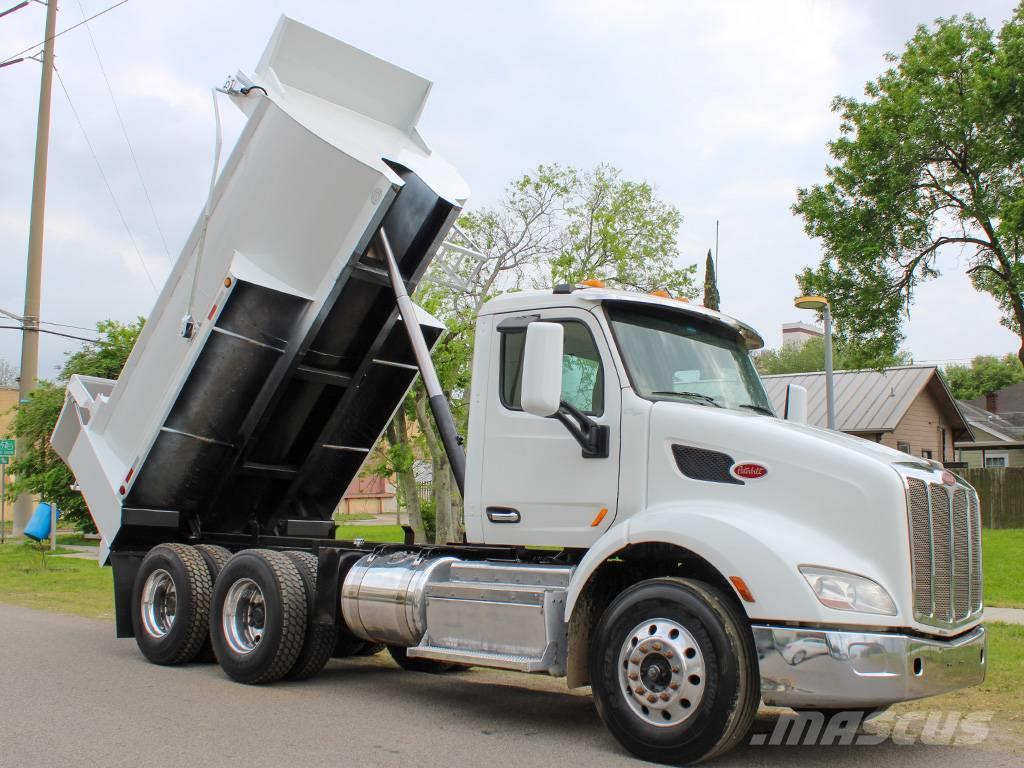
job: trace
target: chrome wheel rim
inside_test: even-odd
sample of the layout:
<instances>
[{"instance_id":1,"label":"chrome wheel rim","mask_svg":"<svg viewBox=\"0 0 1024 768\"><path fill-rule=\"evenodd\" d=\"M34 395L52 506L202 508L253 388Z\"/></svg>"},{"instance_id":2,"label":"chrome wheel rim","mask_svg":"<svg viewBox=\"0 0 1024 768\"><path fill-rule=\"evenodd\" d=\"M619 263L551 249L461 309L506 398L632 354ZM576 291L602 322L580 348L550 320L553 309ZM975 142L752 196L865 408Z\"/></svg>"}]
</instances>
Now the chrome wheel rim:
<instances>
[{"instance_id":1,"label":"chrome wheel rim","mask_svg":"<svg viewBox=\"0 0 1024 768\"><path fill-rule=\"evenodd\" d=\"M148 635L157 638L161 638L167 635L172 629L176 613L177 603L176 587L170 573L163 569L155 569L147 578L143 587L141 601L141 612L144 629Z\"/></svg>"},{"instance_id":2,"label":"chrome wheel rim","mask_svg":"<svg viewBox=\"0 0 1024 768\"><path fill-rule=\"evenodd\" d=\"M642 622L626 635L619 656L619 676L622 692L631 711L645 723L660 727L676 726L693 716L699 707L705 691L705 662L699 646L692 634L679 623L669 619L657 618Z\"/></svg>"},{"instance_id":3,"label":"chrome wheel rim","mask_svg":"<svg viewBox=\"0 0 1024 768\"><path fill-rule=\"evenodd\" d=\"M222 613L222 623L223 635L231 650L240 655L251 653L258 646L265 632L266 616L264 595L258 584L250 578L242 578L232 584L226 596Z\"/></svg>"}]
</instances>

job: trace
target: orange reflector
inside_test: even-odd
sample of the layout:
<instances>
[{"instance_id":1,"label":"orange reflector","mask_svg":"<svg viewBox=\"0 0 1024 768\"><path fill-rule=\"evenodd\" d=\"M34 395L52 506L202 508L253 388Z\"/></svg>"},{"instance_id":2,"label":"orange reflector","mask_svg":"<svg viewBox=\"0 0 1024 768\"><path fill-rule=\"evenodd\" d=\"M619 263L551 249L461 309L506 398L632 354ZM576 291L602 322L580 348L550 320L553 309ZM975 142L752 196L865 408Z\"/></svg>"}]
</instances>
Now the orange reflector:
<instances>
[{"instance_id":1,"label":"orange reflector","mask_svg":"<svg viewBox=\"0 0 1024 768\"><path fill-rule=\"evenodd\" d=\"M741 577L735 576L728 578L744 601L752 603L756 601L745 582Z\"/></svg>"},{"instance_id":2,"label":"orange reflector","mask_svg":"<svg viewBox=\"0 0 1024 768\"><path fill-rule=\"evenodd\" d=\"M588 279L581 282L581 286L596 288L605 288L606 286L604 282L598 279Z\"/></svg>"},{"instance_id":3,"label":"orange reflector","mask_svg":"<svg viewBox=\"0 0 1024 768\"><path fill-rule=\"evenodd\" d=\"M230 287L232 283L232 281L231 277L225 277L224 282L224 287Z\"/></svg>"},{"instance_id":4,"label":"orange reflector","mask_svg":"<svg viewBox=\"0 0 1024 768\"><path fill-rule=\"evenodd\" d=\"M601 508L599 512L592 522L590 527L595 527L599 525L607 514L608 510L607 508Z\"/></svg>"},{"instance_id":5,"label":"orange reflector","mask_svg":"<svg viewBox=\"0 0 1024 768\"><path fill-rule=\"evenodd\" d=\"M670 294L667 290L663 290L659 289L659 290L652 291L648 294L656 297L667 298L672 298Z\"/></svg>"}]
</instances>

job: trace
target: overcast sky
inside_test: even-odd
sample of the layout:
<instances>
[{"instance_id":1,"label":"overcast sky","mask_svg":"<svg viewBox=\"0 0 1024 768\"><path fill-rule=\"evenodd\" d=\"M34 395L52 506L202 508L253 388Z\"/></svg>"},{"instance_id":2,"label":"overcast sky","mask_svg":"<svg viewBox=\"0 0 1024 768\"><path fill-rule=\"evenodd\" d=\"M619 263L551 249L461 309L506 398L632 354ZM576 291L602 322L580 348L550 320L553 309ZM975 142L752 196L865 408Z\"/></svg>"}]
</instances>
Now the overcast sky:
<instances>
[{"instance_id":1,"label":"overcast sky","mask_svg":"<svg viewBox=\"0 0 1024 768\"><path fill-rule=\"evenodd\" d=\"M633 179L647 179L684 214L679 242L683 263L700 263L714 241L715 219L721 220L719 283L724 310L756 326L772 347L781 342L781 324L812 317L791 308L795 273L818 260L819 251L789 210L798 186L820 182L837 121L828 108L835 94L856 94L884 68L883 53L900 50L919 22L970 11L997 26L1012 13L1013 0L930 0L926 2L605 2L597 0L499 3L192 1L157 3L133 0L89 24L173 258L204 202L211 165L214 129L210 90L239 69L252 70L281 12L435 81L420 128L425 139L459 168L473 191L469 207L494 204L508 180L539 163L558 162L584 168L608 161ZM129 153L85 26L57 39L57 66L129 226L127 234L59 83L54 85L42 314L47 321L86 326L108 317L124 320L148 313L156 297L142 264L160 287L170 264ZM22 311L40 65L28 62L1 69L0 309ZM911 312L906 346L916 360L947 360L1016 350L1015 337L1000 327L994 301L970 288L957 251L942 254L943 277L923 287ZM42 39L45 8L35 3L0 20L0 60ZM116 0L62 0L57 29L65 29ZM43 336L40 374L51 378L74 342ZM0 357L16 364L21 343L17 331L0 331ZM242 125L241 115L224 102L226 149Z\"/></svg>"}]
</instances>

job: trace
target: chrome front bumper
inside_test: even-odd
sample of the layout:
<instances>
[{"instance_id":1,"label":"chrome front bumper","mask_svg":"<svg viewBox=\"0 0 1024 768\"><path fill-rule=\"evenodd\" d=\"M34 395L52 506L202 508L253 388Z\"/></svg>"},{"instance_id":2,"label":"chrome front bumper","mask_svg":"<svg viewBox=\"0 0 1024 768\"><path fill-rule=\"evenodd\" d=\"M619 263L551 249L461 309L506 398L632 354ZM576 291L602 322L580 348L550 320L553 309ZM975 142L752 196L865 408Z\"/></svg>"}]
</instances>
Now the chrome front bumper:
<instances>
[{"instance_id":1,"label":"chrome front bumper","mask_svg":"<svg viewBox=\"0 0 1024 768\"><path fill-rule=\"evenodd\" d=\"M979 684L986 678L986 631L982 625L959 637L948 640L929 639L908 635L822 630L766 626L754 626L754 632L760 666L762 698L767 705L816 708L868 708L936 695Z\"/></svg>"}]
</instances>

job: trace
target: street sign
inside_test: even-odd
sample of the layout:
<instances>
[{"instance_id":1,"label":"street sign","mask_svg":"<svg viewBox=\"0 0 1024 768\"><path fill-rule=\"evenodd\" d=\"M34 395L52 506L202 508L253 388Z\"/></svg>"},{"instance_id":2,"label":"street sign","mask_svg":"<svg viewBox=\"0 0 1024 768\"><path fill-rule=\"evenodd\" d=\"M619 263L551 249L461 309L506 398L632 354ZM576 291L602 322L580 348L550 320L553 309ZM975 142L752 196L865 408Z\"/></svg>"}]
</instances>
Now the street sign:
<instances>
[{"instance_id":1,"label":"street sign","mask_svg":"<svg viewBox=\"0 0 1024 768\"><path fill-rule=\"evenodd\" d=\"M0 455L0 465L6 465L9 463L9 459L10 457L6 455Z\"/></svg>"},{"instance_id":2,"label":"street sign","mask_svg":"<svg viewBox=\"0 0 1024 768\"><path fill-rule=\"evenodd\" d=\"M5 456L11 456L15 454L15 439L0 439L0 457Z\"/></svg>"}]
</instances>

